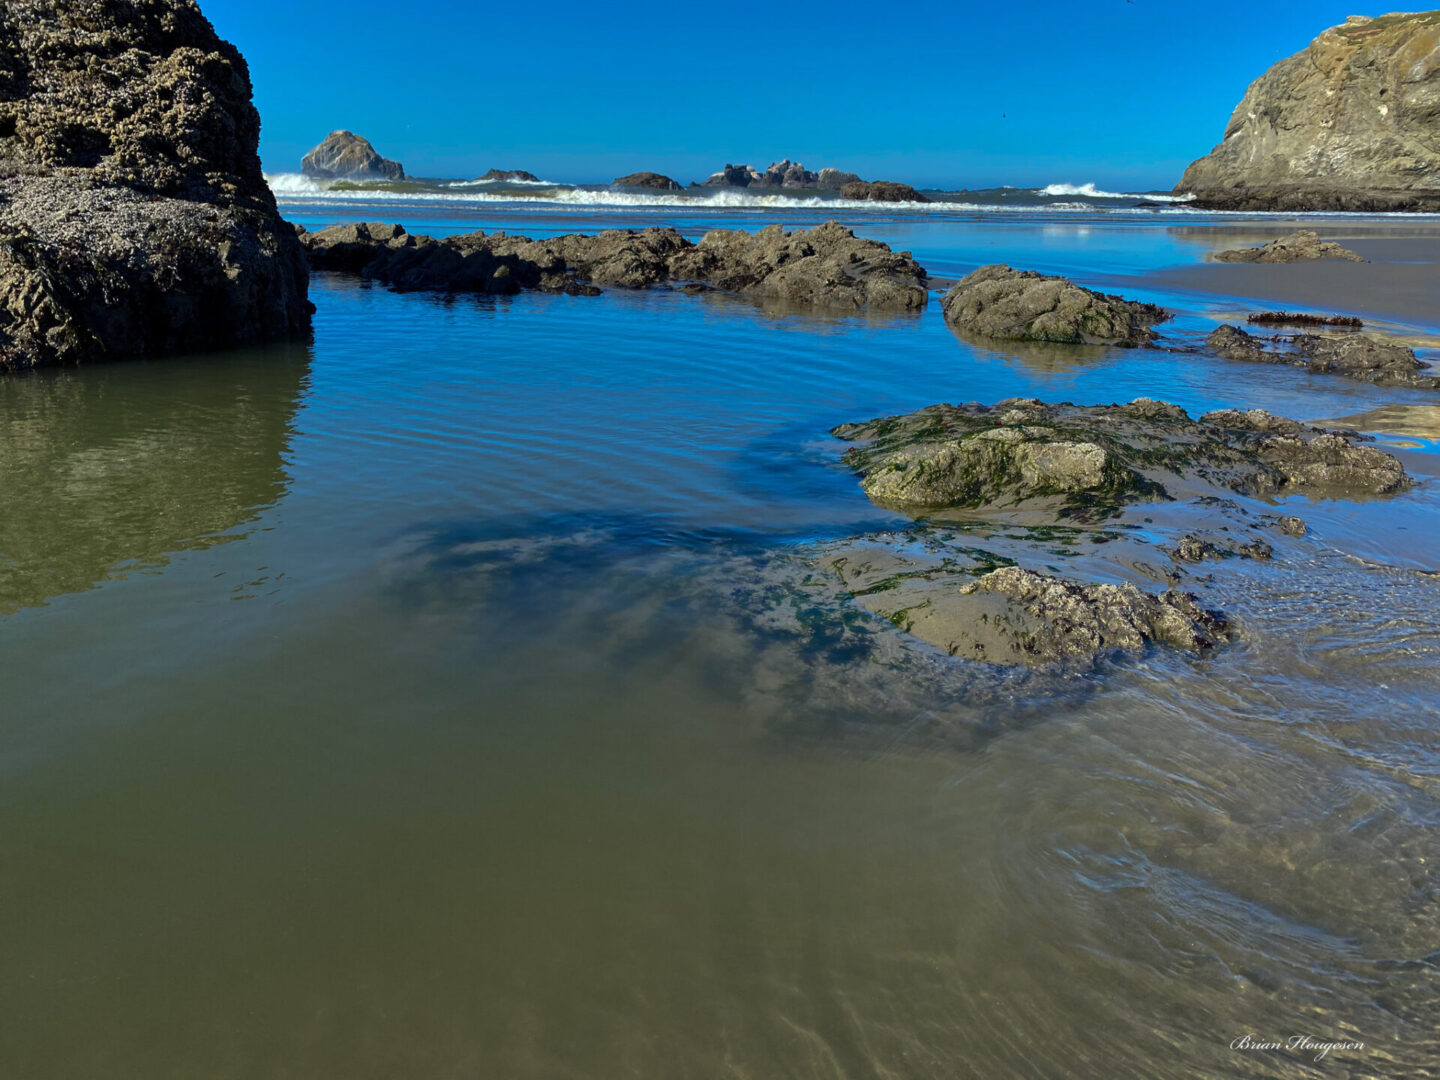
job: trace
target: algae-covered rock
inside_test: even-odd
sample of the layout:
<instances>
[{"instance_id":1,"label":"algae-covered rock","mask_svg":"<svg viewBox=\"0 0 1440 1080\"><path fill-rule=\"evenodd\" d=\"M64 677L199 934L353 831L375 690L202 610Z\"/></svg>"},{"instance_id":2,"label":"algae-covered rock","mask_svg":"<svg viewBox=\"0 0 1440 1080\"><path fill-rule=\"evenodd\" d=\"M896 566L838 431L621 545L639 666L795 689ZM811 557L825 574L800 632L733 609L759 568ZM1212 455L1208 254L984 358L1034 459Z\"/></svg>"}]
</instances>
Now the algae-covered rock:
<instances>
[{"instance_id":1,"label":"algae-covered rock","mask_svg":"<svg viewBox=\"0 0 1440 1080\"><path fill-rule=\"evenodd\" d=\"M1277 63L1251 84L1229 120L1221 143L1186 170L1175 191L1197 195L1196 206L1221 209L1278 210L1431 210L1440 208L1440 11L1355 17L1318 35L1304 50Z\"/></svg>"},{"instance_id":2,"label":"algae-covered rock","mask_svg":"<svg viewBox=\"0 0 1440 1080\"><path fill-rule=\"evenodd\" d=\"M338 226L301 236L315 268L361 274L401 289L459 292L513 292L521 288L574 292L601 286L644 288L667 282L701 282L756 300L777 300L800 306L851 310L914 311L923 308L928 298L926 271L906 252L895 253L884 243L860 238L833 220L809 230L784 231L778 224L751 234L736 230L713 230L696 245L673 228L610 230L592 236L573 234L536 240L521 236L475 233L434 240L428 237L375 231L396 226Z\"/></svg>"},{"instance_id":3,"label":"algae-covered rock","mask_svg":"<svg viewBox=\"0 0 1440 1080\"><path fill-rule=\"evenodd\" d=\"M918 191L911 185L890 181L856 181L844 183L840 188L840 193L843 198L857 200L881 202L931 202L929 198Z\"/></svg>"},{"instance_id":4,"label":"algae-covered rock","mask_svg":"<svg viewBox=\"0 0 1440 1080\"><path fill-rule=\"evenodd\" d=\"M1077 344L1143 345L1159 336L1148 328L1169 318L1161 307L1100 293L1074 284L1066 278L1013 269L1004 265L989 265L976 270L955 284L941 301L945 317L952 326L964 332L995 339Z\"/></svg>"},{"instance_id":5,"label":"algae-covered rock","mask_svg":"<svg viewBox=\"0 0 1440 1080\"><path fill-rule=\"evenodd\" d=\"M1409 481L1399 461L1352 433L1328 432L1259 410L1221 410L1193 419L1180 407L1143 398L1126 405L1078 406L1012 398L994 405L936 405L907 415L836 427L833 436L860 444L847 451L843 460L860 474L863 490L876 503L902 509L1055 506L1064 514L1110 515L1129 502L1174 498L1183 488L1198 486L1264 496L1306 491L1339 496L1382 494L1402 489Z\"/></svg>"},{"instance_id":6,"label":"algae-covered rock","mask_svg":"<svg viewBox=\"0 0 1440 1080\"><path fill-rule=\"evenodd\" d=\"M1213 261L1238 263L1290 263L1328 259L1342 259L1355 262L1366 262L1363 257L1337 243L1322 240L1316 232L1309 230L1300 230L1257 247L1225 250L1209 255Z\"/></svg>"},{"instance_id":7,"label":"algae-covered rock","mask_svg":"<svg viewBox=\"0 0 1440 1080\"><path fill-rule=\"evenodd\" d=\"M1299 367L1313 374L1333 374L1378 385L1409 387L1419 389L1440 389L1440 375L1434 374L1409 348L1373 335L1347 333L1324 335L1308 334L1268 337L1252 334L1234 325L1224 324L1207 336L1207 344L1215 353L1227 359Z\"/></svg>"},{"instance_id":8,"label":"algae-covered rock","mask_svg":"<svg viewBox=\"0 0 1440 1080\"><path fill-rule=\"evenodd\" d=\"M191 0L97 0L78 5L56 0L10 0L0 15L0 370L211 349L306 335L310 320L307 264L293 231L279 216L258 159L259 123L245 61L233 46L223 41Z\"/></svg>"}]
</instances>

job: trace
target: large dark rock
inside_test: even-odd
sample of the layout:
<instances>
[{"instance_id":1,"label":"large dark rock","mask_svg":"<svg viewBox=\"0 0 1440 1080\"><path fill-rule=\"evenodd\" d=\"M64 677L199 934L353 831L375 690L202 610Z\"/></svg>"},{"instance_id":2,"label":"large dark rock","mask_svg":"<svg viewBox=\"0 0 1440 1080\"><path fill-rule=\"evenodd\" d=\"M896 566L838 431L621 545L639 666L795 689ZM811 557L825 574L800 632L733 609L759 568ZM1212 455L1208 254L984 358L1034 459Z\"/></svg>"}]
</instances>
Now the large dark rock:
<instances>
[{"instance_id":1,"label":"large dark rock","mask_svg":"<svg viewBox=\"0 0 1440 1080\"><path fill-rule=\"evenodd\" d=\"M612 183L617 186L636 187L664 190L680 190L681 186L677 181L665 175L647 171L641 171L616 178Z\"/></svg>"},{"instance_id":2,"label":"large dark rock","mask_svg":"<svg viewBox=\"0 0 1440 1080\"><path fill-rule=\"evenodd\" d=\"M930 202L931 200L910 185L889 181L851 181L841 186L840 191L842 197L847 199L886 202Z\"/></svg>"},{"instance_id":3,"label":"large dark rock","mask_svg":"<svg viewBox=\"0 0 1440 1080\"><path fill-rule=\"evenodd\" d=\"M1221 209L1386 211L1440 209L1440 12L1354 17L1320 34L1306 49L1276 64L1251 85L1231 117L1221 144L1186 170L1175 192L1197 194L1196 207Z\"/></svg>"},{"instance_id":4,"label":"large dark rock","mask_svg":"<svg viewBox=\"0 0 1440 1080\"><path fill-rule=\"evenodd\" d=\"M1323 241L1316 232L1309 230L1300 230L1257 247L1224 250L1208 256L1214 261L1240 263L1290 263L1337 258L1357 262L1366 261L1362 256L1333 242Z\"/></svg>"},{"instance_id":5,"label":"large dark rock","mask_svg":"<svg viewBox=\"0 0 1440 1080\"><path fill-rule=\"evenodd\" d=\"M1221 410L1193 419L1180 407L1143 398L1127 405L1079 406L1013 398L994 405L936 405L908 415L837 427L831 434L860 444L846 452L845 461L860 474L865 494L881 505L905 509L1008 507L1055 504L1074 514L1110 514L1135 501L1173 498L1187 485L1260 496L1306 491L1335 496L1385 494L1403 489L1410 483L1399 461L1353 434L1311 428L1261 410Z\"/></svg>"},{"instance_id":6,"label":"large dark rock","mask_svg":"<svg viewBox=\"0 0 1440 1080\"><path fill-rule=\"evenodd\" d=\"M1269 337L1252 334L1236 326L1224 324L1207 336L1207 345L1217 354L1227 359L1300 367L1314 374L1334 374L1378 385L1399 386L1421 389L1440 389L1440 375L1433 373L1419 360L1411 349L1372 335L1353 334L1325 335L1303 334Z\"/></svg>"},{"instance_id":7,"label":"large dark rock","mask_svg":"<svg viewBox=\"0 0 1440 1080\"><path fill-rule=\"evenodd\" d=\"M763 173L747 165L726 164L723 169L711 175L699 186L757 187L787 189L838 189L849 183L862 182L856 174L829 168L821 169L818 173L808 170L800 163L786 159L771 164Z\"/></svg>"},{"instance_id":8,"label":"large dark rock","mask_svg":"<svg viewBox=\"0 0 1440 1080\"><path fill-rule=\"evenodd\" d=\"M405 179L406 174L401 164L381 156L366 139L346 130L336 130L302 158L302 173L306 176L322 179L388 180L396 181Z\"/></svg>"},{"instance_id":9,"label":"large dark rock","mask_svg":"<svg viewBox=\"0 0 1440 1080\"><path fill-rule=\"evenodd\" d=\"M1159 336L1148 328L1169 318L1165 311L1157 306L1129 300L1083 288L1062 277L1042 275L1033 271L1018 271L1004 265L989 265L972 272L950 289L941 302L946 320L960 331L993 339L1079 344L1144 345Z\"/></svg>"},{"instance_id":10,"label":"large dark rock","mask_svg":"<svg viewBox=\"0 0 1440 1080\"><path fill-rule=\"evenodd\" d=\"M247 65L233 46L223 42L191 0L92 0L83 4L43 0L9 0L0 16L0 369L214 348L303 335L309 327L306 260L290 226L282 221L259 168L259 118L252 104Z\"/></svg>"},{"instance_id":11,"label":"large dark rock","mask_svg":"<svg viewBox=\"0 0 1440 1080\"><path fill-rule=\"evenodd\" d=\"M504 170L493 168L477 179L484 181L513 182L539 182L540 178L531 172L524 170Z\"/></svg>"},{"instance_id":12,"label":"large dark rock","mask_svg":"<svg viewBox=\"0 0 1440 1080\"><path fill-rule=\"evenodd\" d=\"M406 234L399 226L372 224L337 226L302 236L315 269L357 273L401 289L458 292L510 293L525 288L570 292L594 291L594 286L644 288L667 282L702 282L752 299L781 301L807 307L912 311L923 309L928 297L926 273L907 252L894 253L886 244L860 238L833 220L809 230L786 232L778 224L752 234L736 230L713 230L696 245L673 229L611 230L592 236L573 234L536 240L521 236L475 233L438 240Z\"/></svg>"}]
</instances>

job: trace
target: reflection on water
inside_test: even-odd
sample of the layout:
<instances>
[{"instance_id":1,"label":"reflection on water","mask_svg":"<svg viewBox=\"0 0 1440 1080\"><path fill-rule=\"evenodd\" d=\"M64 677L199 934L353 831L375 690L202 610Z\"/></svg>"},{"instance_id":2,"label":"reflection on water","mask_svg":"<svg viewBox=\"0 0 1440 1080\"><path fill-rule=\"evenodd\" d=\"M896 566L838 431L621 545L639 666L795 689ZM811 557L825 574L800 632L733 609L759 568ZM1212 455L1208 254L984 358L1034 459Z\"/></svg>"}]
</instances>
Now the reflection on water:
<instances>
[{"instance_id":1,"label":"reflection on water","mask_svg":"<svg viewBox=\"0 0 1440 1080\"><path fill-rule=\"evenodd\" d=\"M132 364L43 373L0 380L0 616L130 571L162 567L171 553L244 538L236 529L282 497L287 481L283 459L307 368L304 349L283 350L151 365Z\"/></svg>"},{"instance_id":2,"label":"reflection on water","mask_svg":"<svg viewBox=\"0 0 1440 1080\"><path fill-rule=\"evenodd\" d=\"M828 428L943 400L1170 398L1192 411L1239 404L1310 418L1429 403L1424 395L1160 350L983 348L952 335L935 304L916 317L811 319L675 292L455 300L406 294L320 277L313 358L294 352L86 370L0 382L3 612L0 616L0 1075L54 1079L507 1077L1136 1078L1433 1075L1440 1027L1440 579L1433 576L1440 490L1433 451L1405 451L1416 489L1367 504L1292 499L1206 515L1238 533L1257 514L1300 513L1307 536L1272 535L1276 557L1192 565L1185 584L1235 620L1241 639L1204 661L1161 650L1083 674L1008 672L947 658L847 602L820 559L839 537L922 527L867 503ZM984 253L1073 275L1171 261L1177 242L1161 230L920 227L883 225L957 267ZM1185 502L1148 505L1094 537L950 520L1015 558L1158 583L1175 567L1159 550L1194 523ZM1326 1059L1229 1049L1243 1035L1363 1040L1367 1049Z\"/></svg>"}]
</instances>

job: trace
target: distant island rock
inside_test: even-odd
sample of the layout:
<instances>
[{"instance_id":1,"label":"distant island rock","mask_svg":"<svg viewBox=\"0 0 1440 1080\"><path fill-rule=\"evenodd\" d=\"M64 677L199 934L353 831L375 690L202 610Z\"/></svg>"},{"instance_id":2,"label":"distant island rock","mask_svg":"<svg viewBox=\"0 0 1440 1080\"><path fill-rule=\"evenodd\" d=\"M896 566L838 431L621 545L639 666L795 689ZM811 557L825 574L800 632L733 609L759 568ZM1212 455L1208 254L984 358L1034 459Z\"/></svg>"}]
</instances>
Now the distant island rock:
<instances>
[{"instance_id":1,"label":"distant island rock","mask_svg":"<svg viewBox=\"0 0 1440 1080\"><path fill-rule=\"evenodd\" d=\"M0 370L202 350L304 336L310 325L307 260L291 226L281 219L257 157L260 125L245 61L234 47L220 39L193 0L91 0L82 7L54 0L9 0L0 21Z\"/></svg>"},{"instance_id":2,"label":"distant island rock","mask_svg":"<svg viewBox=\"0 0 1440 1080\"><path fill-rule=\"evenodd\" d=\"M931 200L910 185L888 181L853 181L845 184L840 188L840 195L845 199L885 202L930 202Z\"/></svg>"},{"instance_id":3,"label":"distant island rock","mask_svg":"<svg viewBox=\"0 0 1440 1080\"><path fill-rule=\"evenodd\" d=\"M1294 211L1440 211L1440 11L1370 17L1356 16L1321 33L1305 50L1277 63L1251 85L1232 115L1221 144L1187 169L1174 191L1195 194L1197 208Z\"/></svg>"},{"instance_id":4,"label":"distant island rock","mask_svg":"<svg viewBox=\"0 0 1440 1080\"><path fill-rule=\"evenodd\" d=\"M682 186L675 180L662 174L648 171L641 171L617 178L612 182L614 186L637 187L661 190L680 190Z\"/></svg>"},{"instance_id":5,"label":"distant island rock","mask_svg":"<svg viewBox=\"0 0 1440 1080\"><path fill-rule=\"evenodd\" d=\"M745 164L726 164L723 169L713 174L698 186L756 187L797 189L814 188L837 188L860 179L856 174L828 168L815 172L808 170L800 163L785 159L770 165L763 173Z\"/></svg>"},{"instance_id":6,"label":"distant island rock","mask_svg":"<svg viewBox=\"0 0 1440 1080\"><path fill-rule=\"evenodd\" d=\"M302 158L302 175L318 179L386 180L398 181L407 178L401 163L382 157L367 139L343 129L333 132Z\"/></svg>"},{"instance_id":7,"label":"distant island rock","mask_svg":"<svg viewBox=\"0 0 1440 1080\"><path fill-rule=\"evenodd\" d=\"M517 182L516 181L533 183L540 182L540 178L531 172L524 170L502 170L493 168L477 179L484 181Z\"/></svg>"}]
</instances>

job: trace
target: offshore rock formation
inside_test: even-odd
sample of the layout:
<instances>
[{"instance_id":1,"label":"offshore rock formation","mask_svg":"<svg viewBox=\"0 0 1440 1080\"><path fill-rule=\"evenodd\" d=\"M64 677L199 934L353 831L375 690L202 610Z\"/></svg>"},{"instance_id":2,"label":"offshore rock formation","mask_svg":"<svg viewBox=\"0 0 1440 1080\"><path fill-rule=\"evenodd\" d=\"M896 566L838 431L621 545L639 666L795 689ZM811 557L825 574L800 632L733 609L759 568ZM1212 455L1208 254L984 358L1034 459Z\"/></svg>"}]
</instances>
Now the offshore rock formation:
<instances>
[{"instance_id":1,"label":"offshore rock formation","mask_svg":"<svg viewBox=\"0 0 1440 1080\"><path fill-rule=\"evenodd\" d=\"M995 339L1081 344L1144 345L1159 336L1148 328L1169 318L1163 308L1085 289L1062 277L1042 275L1033 271L1018 271L1000 264L980 268L959 281L941 300L946 320L959 331Z\"/></svg>"},{"instance_id":2,"label":"offshore rock formation","mask_svg":"<svg viewBox=\"0 0 1440 1080\"><path fill-rule=\"evenodd\" d=\"M527 170L504 170L492 168L477 180L486 181L515 182L539 182L539 177Z\"/></svg>"},{"instance_id":3,"label":"offshore rock formation","mask_svg":"<svg viewBox=\"0 0 1440 1080\"><path fill-rule=\"evenodd\" d=\"M391 180L396 181L405 179L406 174L401 164L381 156L366 139L346 130L336 130L302 158L302 175L319 179Z\"/></svg>"},{"instance_id":4,"label":"offshore rock formation","mask_svg":"<svg viewBox=\"0 0 1440 1080\"><path fill-rule=\"evenodd\" d=\"M1400 490L1410 483L1398 459L1373 447L1360 445L1361 436L1309 427L1261 410L1219 410L1194 419L1176 405L1141 398L1127 405L1079 406L1013 398L994 405L936 405L908 415L839 426L830 434L860 444L847 451L843 460L860 474L862 489L878 505L904 509L1059 506L1065 516L1109 516L1130 502L1173 499L1185 484L1204 484L1208 489L1264 496L1302 491L1333 495L1384 494Z\"/></svg>"},{"instance_id":5,"label":"offshore rock formation","mask_svg":"<svg viewBox=\"0 0 1440 1080\"><path fill-rule=\"evenodd\" d=\"M617 186L637 187L661 190L681 190L681 185L673 179L662 174L648 171L642 171L616 178L612 183Z\"/></svg>"},{"instance_id":6,"label":"offshore rock formation","mask_svg":"<svg viewBox=\"0 0 1440 1080\"><path fill-rule=\"evenodd\" d=\"M555 292L594 293L597 286L644 288L668 282L701 282L751 299L778 300L805 306L856 310L919 311L928 300L926 271L906 252L895 253L885 244L860 238L833 220L809 230L786 232L778 224L754 233L714 229L696 245L673 229L609 230L594 236L574 234L538 240L502 234L473 233L439 240L407 234L401 226L377 224L337 226L301 236L315 269L357 273L400 289L505 294L528 288Z\"/></svg>"},{"instance_id":7,"label":"offshore rock formation","mask_svg":"<svg viewBox=\"0 0 1440 1080\"><path fill-rule=\"evenodd\" d=\"M1196 194L1195 207L1220 209L1388 211L1440 209L1440 12L1355 17L1322 33L1303 51L1276 64L1251 85L1231 117L1222 143L1187 169L1174 191Z\"/></svg>"},{"instance_id":8,"label":"offshore rock formation","mask_svg":"<svg viewBox=\"0 0 1440 1080\"><path fill-rule=\"evenodd\" d=\"M909 185L888 181L852 181L845 184L839 189L842 197L848 199L885 202L930 202L931 200Z\"/></svg>"},{"instance_id":9,"label":"offshore rock formation","mask_svg":"<svg viewBox=\"0 0 1440 1080\"><path fill-rule=\"evenodd\" d=\"M1332 335L1301 334L1268 338L1250 333L1236 326L1224 324L1207 336L1207 345L1217 354L1227 359L1300 367L1313 374L1334 374L1378 385L1407 387L1419 389L1440 389L1440 375L1431 372L1409 348L1369 335L1354 334Z\"/></svg>"},{"instance_id":10,"label":"offshore rock formation","mask_svg":"<svg viewBox=\"0 0 1440 1080\"><path fill-rule=\"evenodd\" d=\"M54 0L10 0L0 15L0 369L206 349L299 336L309 329L308 272L303 251L277 209L259 168L259 118L253 106L247 66L234 47L220 40L192 0L98 0L78 6Z\"/></svg>"},{"instance_id":11,"label":"offshore rock formation","mask_svg":"<svg viewBox=\"0 0 1440 1080\"><path fill-rule=\"evenodd\" d=\"M1309 230L1300 230L1257 247L1233 249L1212 253L1209 257L1212 261L1243 263L1290 263L1335 258L1358 262L1367 261L1360 255L1333 242L1322 241L1316 232Z\"/></svg>"},{"instance_id":12,"label":"offshore rock formation","mask_svg":"<svg viewBox=\"0 0 1440 1080\"><path fill-rule=\"evenodd\" d=\"M839 189L850 183L862 182L857 174L826 167L817 173L806 169L802 164L785 159L771 164L763 173L745 164L738 165L726 164L723 169L713 174L698 186L756 187L798 189Z\"/></svg>"}]
</instances>

